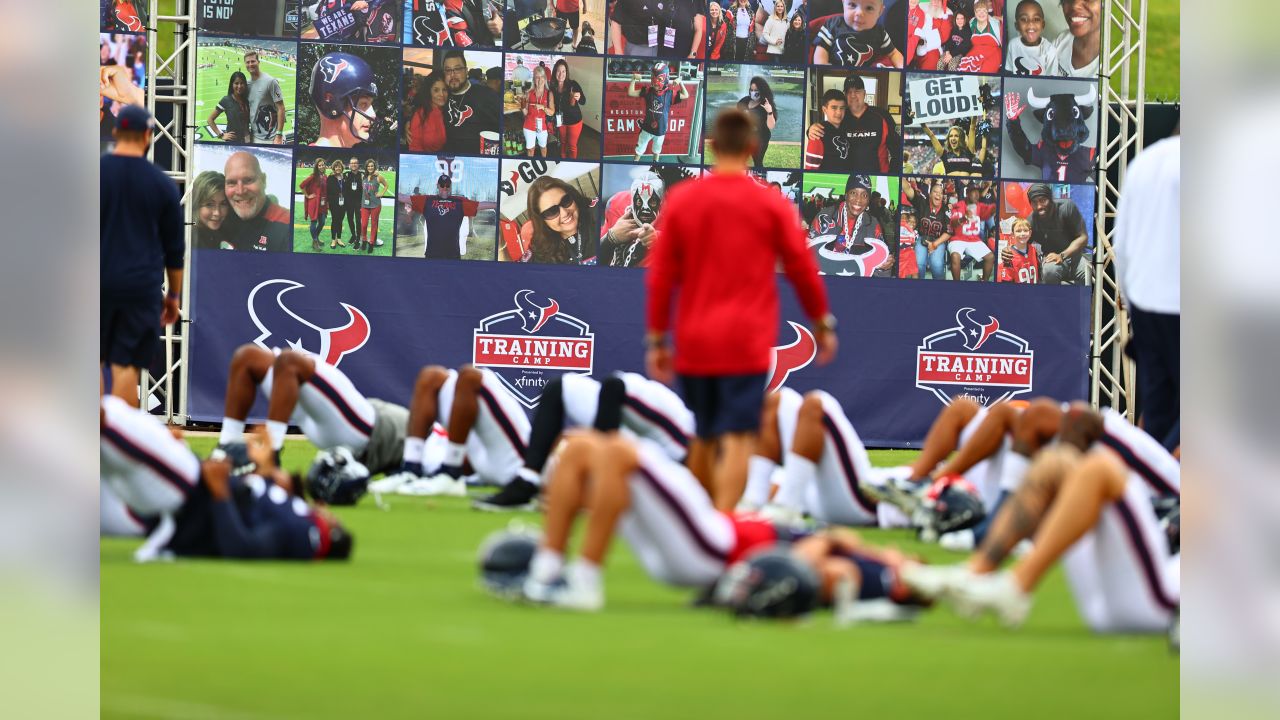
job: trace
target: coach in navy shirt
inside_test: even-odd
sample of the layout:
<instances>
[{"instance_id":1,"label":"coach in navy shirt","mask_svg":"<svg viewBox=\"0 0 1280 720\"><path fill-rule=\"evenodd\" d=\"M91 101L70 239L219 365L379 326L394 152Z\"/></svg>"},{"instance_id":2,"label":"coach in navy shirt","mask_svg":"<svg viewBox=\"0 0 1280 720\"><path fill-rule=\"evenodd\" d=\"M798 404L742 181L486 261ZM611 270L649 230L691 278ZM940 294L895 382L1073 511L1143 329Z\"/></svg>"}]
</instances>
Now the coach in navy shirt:
<instances>
[{"instance_id":1,"label":"coach in navy shirt","mask_svg":"<svg viewBox=\"0 0 1280 720\"><path fill-rule=\"evenodd\" d=\"M152 118L141 106L131 105L120 110L114 132L114 150L100 160L100 362L111 367L113 394L138 407L139 368L148 367L155 353L161 329L179 319L179 301L183 278L184 246L182 209L176 184L144 157L152 139ZM169 293L162 296L162 282L167 274Z\"/></svg>"}]
</instances>

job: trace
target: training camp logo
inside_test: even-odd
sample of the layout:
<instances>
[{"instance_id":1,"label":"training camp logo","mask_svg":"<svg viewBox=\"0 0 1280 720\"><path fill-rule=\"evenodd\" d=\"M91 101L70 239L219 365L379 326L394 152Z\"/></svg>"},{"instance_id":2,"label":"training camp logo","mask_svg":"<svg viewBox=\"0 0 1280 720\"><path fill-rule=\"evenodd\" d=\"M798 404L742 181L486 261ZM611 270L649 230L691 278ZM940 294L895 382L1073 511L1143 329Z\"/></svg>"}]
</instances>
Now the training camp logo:
<instances>
[{"instance_id":1,"label":"training camp logo","mask_svg":"<svg viewBox=\"0 0 1280 720\"><path fill-rule=\"evenodd\" d=\"M554 299L523 288L514 295L515 308L485 317L473 332L473 366L490 368L523 406L530 409L536 408L544 387L553 379L567 373L591 374L593 368L594 336L588 323L561 311L559 303Z\"/></svg>"},{"instance_id":2,"label":"training camp logo","mask_svg":"<svg viewBox=\"0 0 1280 720\"><path fill-rule=\"evenodd\" d=\"M285 294L306 287L301 283L288 279L276 278L261 282L252 289L247 298L247 312L260 334L252 342L268 350L276 348L304 351L336 367L345 356L358 350L366 344L370 336L371 328L368 318L361 310L347 303L338 302L347 315L345 324L327 328L321 327L296 313L285 304Z\"/></svg>"},{"instance_id":3,"label":"training camp logo","mask_svg":"<svg viewBox=\"0 0 1280 720\"><path fill-rule=\"evenodd\" d=\"M1001 328L998 320L990 315L985 323L973 319L974 308L964 307L956 313L957 325L926 336L917 350L916 387L930 391L946 406L959 397L968 397L987 407L1031 390L1034 353L1026 340Z\"/></svg>"}]
</instances>

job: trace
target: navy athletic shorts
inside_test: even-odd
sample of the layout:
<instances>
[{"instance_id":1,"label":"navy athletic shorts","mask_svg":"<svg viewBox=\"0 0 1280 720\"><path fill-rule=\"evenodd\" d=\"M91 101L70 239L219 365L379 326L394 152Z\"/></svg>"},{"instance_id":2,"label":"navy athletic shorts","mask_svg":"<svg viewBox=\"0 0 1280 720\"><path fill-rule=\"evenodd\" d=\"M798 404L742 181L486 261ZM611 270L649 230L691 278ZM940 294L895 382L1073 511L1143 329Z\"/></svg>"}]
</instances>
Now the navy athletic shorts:
<instances>
[{"instance_id":1,"label":"navy athletic shorts","mask_svg":"<svg viewBox=\"0 0 1280 720\"><path fill-rule=\"evenodd\" d=\"M715 376L679 376L682 395L695 417L696 434L699 438L708 439L729 433L758 431L760 423L761 409L764 397L767 373L745 375Z\"/></svg>"},{"instance_id":2,"label":"navy athletic shorts","mask_svg":"<svg viewBox=\"0 0 1280 720\"><path fill-rule=\"evenodd\" d=\"M161 327L160 320L162 305L159 295L154 299L101 297L100 332L100 360L109 364L145 368L150 366L160 342Z\"/></svg>"}]
</instances>

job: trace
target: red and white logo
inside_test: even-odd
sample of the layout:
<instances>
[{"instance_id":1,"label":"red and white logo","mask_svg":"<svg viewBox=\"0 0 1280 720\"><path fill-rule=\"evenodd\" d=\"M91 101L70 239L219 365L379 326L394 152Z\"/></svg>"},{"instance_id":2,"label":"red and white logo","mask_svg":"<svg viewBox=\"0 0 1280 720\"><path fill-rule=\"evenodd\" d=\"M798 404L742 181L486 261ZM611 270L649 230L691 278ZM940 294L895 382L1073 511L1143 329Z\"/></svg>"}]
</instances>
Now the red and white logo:
<instances>
[{"instance_id":1,"label":"red and white logo","mask_svg":"<svg viewBox=\"0 0 1280 720\"><path fill-rule=\"evenodd\" d=\"M916 387L932 392L943 404L950 404L955 397L965 396L987 406L1031 390L1033 377L1034 353L1025 339L1002 329L995 316L988 316L984 323L973 318L974 308L965 307L956 312L957 325L926 336L917 350Z\"/></svg>"},{"instance_id":2,"label":"red and white logo","mask_svg":"<svg viewBox=\"0 0 1280 720\"><path fill-rule=\"evenodd\" d=\"M306 288L303 284L289 279L277 278L261 282L250 291L247 300L248 313L259 333L252 342L266 349L290 349L309 353L336 367L344 357L366 345L371 333L369 318L358 308L345 302L337 303L345 313L345 322L331 327L324 327L305 318L284 302L286 294ZM320 315L338 315L328 302L310 303L306 292L294 298L297 307L313 317Z\"/></svg>"},{"instance_id":3,"label":"red and white logo","mask_svg":"<svg viewBox=\"0 0 1280 720\"><path fill-rule=\"evenodd\" d=\"M791 374L809 365L816 358L817 350L816 341L811 331L802 325L793 321L787 321L797 337L791 343L773 347L771 355L771 364L767 383L766 392L774 392L784 385Z\"/></svg>"},{"instance_id":4,"label":"red and white logo","mask_svg":"<svg viewBox=\"0 0 1280 720\"><path fill-rule=\"evenodd\" d=\"M473 333L473 366L490 368L522 404L531 409L537 406L543 388L551 380L564 373L591 374L593 366L595 338L588 323L562 311L557 300L523 288L513 298L515 307L483 318Z\"/></svg>"}]
</instances>

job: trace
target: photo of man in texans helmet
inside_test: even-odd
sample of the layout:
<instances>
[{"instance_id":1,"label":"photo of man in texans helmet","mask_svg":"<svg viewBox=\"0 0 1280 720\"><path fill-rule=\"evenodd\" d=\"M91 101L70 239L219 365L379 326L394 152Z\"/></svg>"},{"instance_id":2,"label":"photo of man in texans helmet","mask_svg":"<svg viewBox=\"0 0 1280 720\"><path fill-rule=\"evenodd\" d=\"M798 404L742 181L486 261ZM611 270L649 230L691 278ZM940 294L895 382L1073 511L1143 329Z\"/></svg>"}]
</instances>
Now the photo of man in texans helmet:
<instances>
[{"instance_id":1,"label":"photo of man in texans helmet","mask_svg":"<svg viewBox=\"0 0 1280 720\"><path fill-rule=\"evenodd\" d=\"M898 178L890 176L848 175L806 173L803 182L803 198L814 218L807 227L810 248L822 274L855 277L894 277L896 264L892 244L895 234L889 229L897 214L881 203L882 198L897 198ZM819 208L819 198L823 199Z\"/></svg>"},{"instance_id":2,"label":"photo of man in texans helmet","mask_svg":"<svg viewBox=\"0 0 1280 720\"><path fill-rule=\"evenodd\" d=\"M299 86L305 89L305 100L298 102L298 143L332 147L354 147L366 145L382 148L396 148L397 140L400 70L399 53L396 48L303 43L301 47L299 61Z\"/></svg>"},{"instance_id":3,"label":"photo of man in texans helmet","mask_svg":"<svg viewBox=\"0 0 1280 720\"><path fill-rule=\"evenodd\" d=\"M401 32L402 3L397 0L301 0L302 23L301 38L305 40L319 40L327 42L386 44L398 44Z\"/></svg>"}]
</instances>

